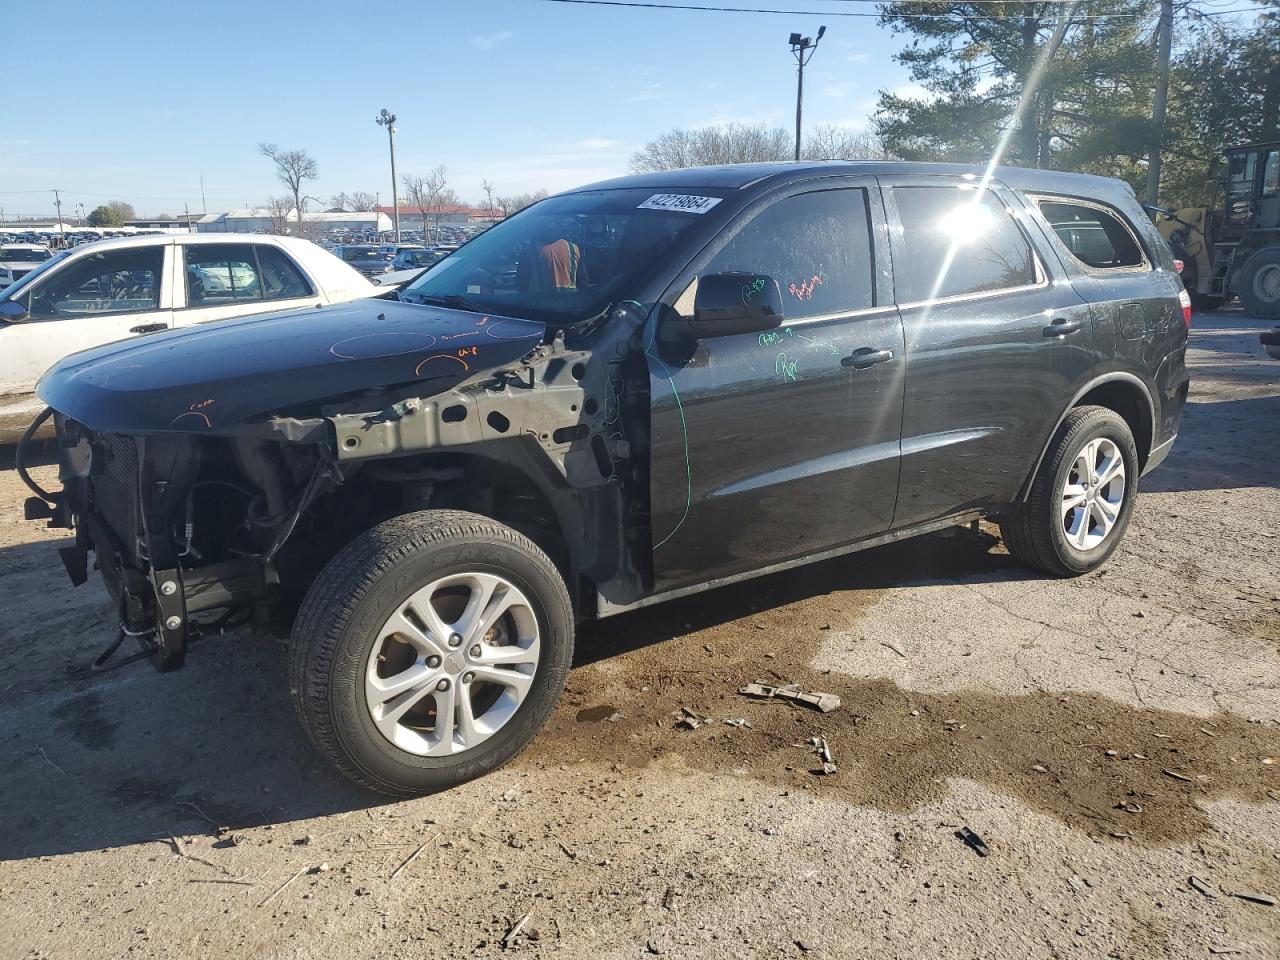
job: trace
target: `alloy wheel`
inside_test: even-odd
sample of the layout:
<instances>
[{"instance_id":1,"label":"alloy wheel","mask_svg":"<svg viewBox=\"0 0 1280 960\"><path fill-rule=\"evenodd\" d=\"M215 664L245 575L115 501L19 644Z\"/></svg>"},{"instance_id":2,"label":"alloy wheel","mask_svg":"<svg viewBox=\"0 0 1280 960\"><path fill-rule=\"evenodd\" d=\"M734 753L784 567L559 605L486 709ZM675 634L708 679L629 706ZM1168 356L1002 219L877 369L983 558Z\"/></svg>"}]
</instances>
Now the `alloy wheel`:
<instances>
[{"instance_id":1,"label":"alloy wheel","mask_svg":"<svg viewBox=\"0 0 1280 960\"><path fill-rule=\"evenodd\" d=\"M385 738L400 749L419 756L451 756L478 746L501 730L515 714L530 690L539 662L541 641L537 615L525 594L505 577L483 572L467 572L439 579L416 591L385 621L370 651L365 668L365 699L370 718Z\"/></svg>"},{"instance_id":2,"label":"alloy wheel","mask_svg":"<svg viewBox=\"0 0 1280 960\"><path fill-rule=\"evenodd\" d=\"M1061 521L1067 542L1076 549L1082 551L1092 550L1102 544L1117 523L1125 499L1126 479L1124 460L1118 445L1107 437L1099 437L1087 442L1075 456L1061 492Z\"/></svg>"}]
</instances>

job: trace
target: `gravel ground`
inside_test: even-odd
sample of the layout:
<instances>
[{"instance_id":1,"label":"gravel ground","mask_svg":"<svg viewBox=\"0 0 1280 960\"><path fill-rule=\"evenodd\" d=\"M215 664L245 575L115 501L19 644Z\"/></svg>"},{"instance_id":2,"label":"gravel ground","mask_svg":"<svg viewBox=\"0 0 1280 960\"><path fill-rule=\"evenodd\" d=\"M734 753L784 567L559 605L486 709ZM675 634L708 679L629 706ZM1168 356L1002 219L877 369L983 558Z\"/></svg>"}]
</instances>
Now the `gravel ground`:
<instances>
[{"instance_id":1,"label":"gravel ground","mask_svg":"<svg viewBox=\"0 0 1280 960\"><path fill-rule=\"evenodd\" d=\"M1190 359L1194 380L1181 438L1170 460L1146 481L1126 543L1102 572L1072 581L1047 580L1014 565L988 525L920 539L583 627L568 691L548 728L520 760L480 781L432 798L387 804L336 779L308 750L286 697L283 650L273 641L235 634L202 642L181 672L162 677L143 665L91 677L85 665L111 637L110 610L96 582L73 591L57 562L63 533L20 521L23 490L11 469L0 480L0 957L446 957L510 953L560 957L1139 958L1280 955L1280 909L1235 894L1280 898L1280 366L1266 358L1255 336L1268 325L1236 311L1196 317ZM843 709L827 714L741 698L737 686L782 678L841 696ZM807 738L827 738L839 770L824 777ZM691 731L675 726L681 707L716 721ZM956 836L965 827L985 840L985 858Z\"/></svg>"}]
</instances>

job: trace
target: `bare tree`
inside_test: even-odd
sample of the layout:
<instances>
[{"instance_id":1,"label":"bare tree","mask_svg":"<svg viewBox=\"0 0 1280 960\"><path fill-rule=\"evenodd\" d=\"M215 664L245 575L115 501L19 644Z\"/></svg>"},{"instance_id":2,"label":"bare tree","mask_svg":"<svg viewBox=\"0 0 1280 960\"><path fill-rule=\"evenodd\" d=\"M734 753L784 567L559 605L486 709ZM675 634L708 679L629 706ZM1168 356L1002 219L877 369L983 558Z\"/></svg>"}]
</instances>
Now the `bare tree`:
<instances>
[{"instance_id":1,"label":"bare tree","mask_svg":"<svg viewBox=\"0 0 1280 960\"><path fill-rule=\"evenodd\" d=\"M763 125L728 124L691 130L675 129L650 142L631 158L631 169L638 173L707 165L753 162L784 161L792 157L791 134L782 128L770 128ZM803 153L806 159L883 159L889 156L873 133L834 126L820 126L812 129L805 138Z\"/></svg>"},{"instance_id":2,"label":"bare tree","mask_svg":"<svg viewBox=\"0 0 1280 960\"><path fill-rule=\"evenodd\" d=\"M529 206L549 196L549 192L544 188L534 192L498 198L497 203L503 214L504 218L511 216Z\"/></svg>"},{"instance_id":3,"label":"bare tree","mask_svg":"<svg viewBox=\"0 0 1280 960\"><path fill-rule=\"evenodd\" d=\"M492 219L492 216L494 207L493 198L494 185L485 178L482 182L482 189L485 193L487 197L487 212Z\"/></svg>"},{"instance_id":4,"label":"bare tree","mask_svg":"<svg viewBox=\"0 0 1280 960\"><path fill-rule=\"evenodd\" d=\"M871 160L892 159L890 155L874 132L868 129L859 130L832 125L820 125L815 127L805 136L802 151L803 158L811 160L822 159Z\"/></svg>"},{"instance_id":5,"label":"bare tree","mask_svg":"<svg viewBox=\"0 0 1280 960\"><path fill-rule=\"evenodd\" d=\"M377 202L376 194L364 191L355 191L350 194L346 195L350 210L357 212L370 212L375 209Z\"/></svg>"},{"instance_id":6,"label":"bare tree","mask_svg":"<svg viewBox=\"0 0 1280 960\"><path fill-rule=\"evenodd\" d=\"M422 214L424 231L423 238L424 242L431 242L428 232L430 223L435 223L436 228L433 232L438 233L439 208L442 203L457 203L457 194L447 187L447 173L444 165L439 165L425 177L407 174L401 177L404 190L413 205L418 207Z\"/></svg>"},{"instance_id":7,"label":"bare tree","mask_svg":"<svg viewBox=\"0 0 1280 960\"><path fill-rule=\"evenodd\" d=\"M269 198L267 202L267 209L271 221L270 232L277 235L286 235L288 231L288 223L289 215L293 207L293 200L287 195Z\"/></svg>"},{"instance_id":8,"label":"bare tree","mask_svg":"<svg viewBox=\"0 0 1280 960\"><path fill-rule=\"evenodd\" d=\"M349 196L344 192L330 196L329 202L329 208L334 211L341 212L345 212L351 210L351 201Z\"/></svg>"},{"instance_id":9,"label":"bare tree","mask_svg":"<svg viewBox=\"0 0 1280 960\"><path fill-rule=\"evenodd\" d=\"M304 181L317 179L318 173L318 164L305 150L282 150L276 144L261 142L258 145L258 152L275 163L277 180L288 188L293 197L298 220L298 237L303 236L303 219L302 186Z\"/></svg>"},{"instance_id":10,"label":"bare tree","mask_svg":"<svg viewBox=\"0 0 1280 960\"><path fill-rule=\"evenodd\" d=\"M631 167L634 172L651 172L682 167L735 163L784 160L790 157L790 135L781 128L769 128L762 124L755 125L731 123L726 125L706 127L691 131L680 129L673 130L650 142L632 157Z\"/></svg>"}]
</instances>

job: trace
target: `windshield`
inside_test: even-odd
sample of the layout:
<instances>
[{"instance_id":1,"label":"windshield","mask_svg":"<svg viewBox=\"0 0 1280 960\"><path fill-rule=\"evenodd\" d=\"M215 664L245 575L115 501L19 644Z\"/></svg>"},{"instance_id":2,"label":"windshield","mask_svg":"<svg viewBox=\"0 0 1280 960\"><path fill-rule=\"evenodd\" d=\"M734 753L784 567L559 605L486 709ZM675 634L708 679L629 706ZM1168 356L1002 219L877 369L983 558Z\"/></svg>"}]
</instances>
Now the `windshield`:
<instances>
[{"instance_id":1,"label":"windshield","mask_svg":"<svg viewBox=\"0 0 1280 960\"><path fill-rule=\"evenodd\" d=\"M649 188L572 193L547 199L492 227L442 260L400 293L400 299L415 302L454 303L469 309L536 319L555 325L567 325L593 316L620 296L625 283L653 269L654 265L722 199L717 191L697 190L698 195L675 199Z\"/></svg>"},{"instance_id":2,"label":"windshield","mask_svg":"<svg viewBox=\"0 0 1280 960\"><path fill-rule=\"evenodd\" d=\"M34 248L0 248L0 262L42 262L49 259L52 255L49 250Z\"/></svg>"}]
</instances>

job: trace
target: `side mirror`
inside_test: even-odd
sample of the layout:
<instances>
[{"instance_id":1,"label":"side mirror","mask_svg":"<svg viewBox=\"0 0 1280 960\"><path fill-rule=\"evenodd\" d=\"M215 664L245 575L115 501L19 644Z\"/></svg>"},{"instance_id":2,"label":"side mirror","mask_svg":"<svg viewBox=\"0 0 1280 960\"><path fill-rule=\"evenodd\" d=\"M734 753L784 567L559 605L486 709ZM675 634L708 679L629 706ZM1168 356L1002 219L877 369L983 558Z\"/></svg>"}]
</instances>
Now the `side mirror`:
<instances>
[{"instance_id":1,"label":"side mirror","mask_svg":"<svg viewBox=\"0 0 1280 960\"><path fill-rule=\"evenodd\" d=\"M26 320L28 316L28 310L21 302L14 300L2 300L0 303L0 322L16 323Z\"/></svg>"},{"instance_id":2,"label":"side mirror","mask_svg":"<svg viewBox=\"0 0 1280 960\"><path fill-rule=\"evenodd\" d=\"M694 340L711 337L756 333L778 327L784 316L780 288L774 278L754 273L721 273L699 277L694 307L694 317L683 320L676 332L679 339Z\"/></svg>"}]
</instances>

